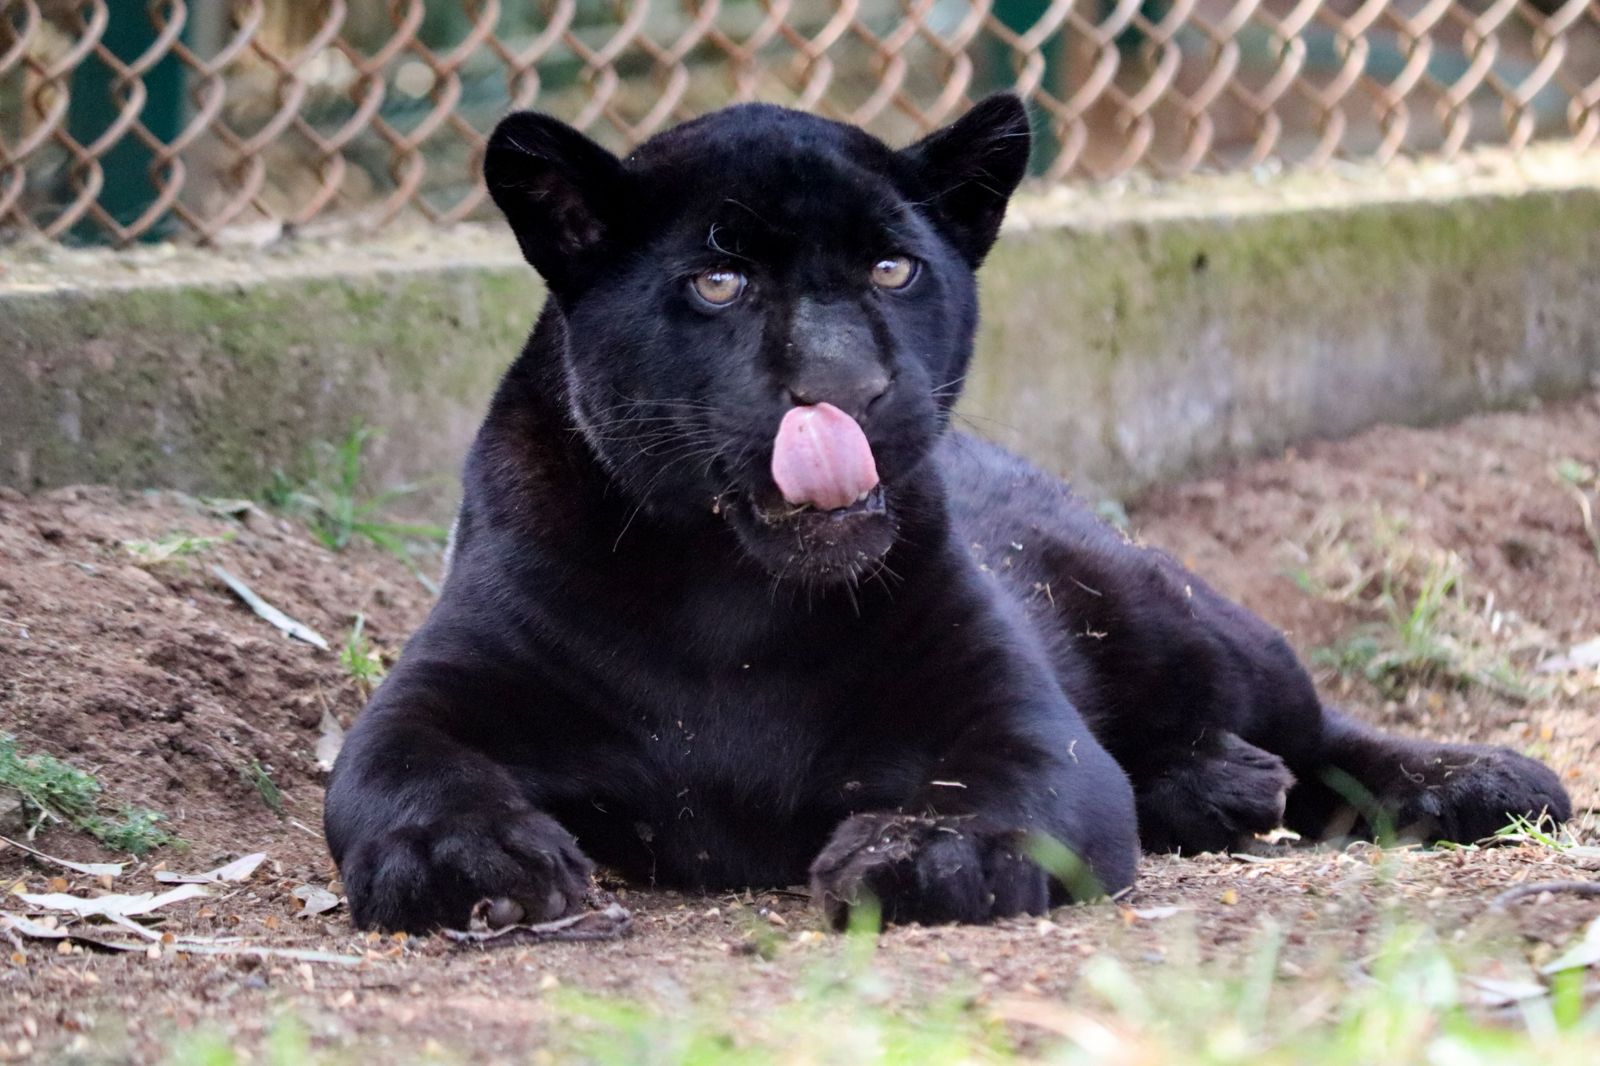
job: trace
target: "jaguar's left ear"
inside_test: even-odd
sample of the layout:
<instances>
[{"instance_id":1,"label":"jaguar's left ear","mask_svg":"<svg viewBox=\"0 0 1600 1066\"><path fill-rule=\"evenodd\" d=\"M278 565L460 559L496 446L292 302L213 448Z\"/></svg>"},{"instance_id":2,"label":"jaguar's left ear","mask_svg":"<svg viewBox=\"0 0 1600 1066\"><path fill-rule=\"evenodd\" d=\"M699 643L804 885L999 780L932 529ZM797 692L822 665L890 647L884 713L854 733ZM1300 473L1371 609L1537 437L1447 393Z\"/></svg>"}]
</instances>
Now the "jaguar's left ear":
<instances>
[{"instance_id":1,"label":"jaguar's left ear","mask_svg":"<svg viewBox=\"0 0 1600 1066\"><path fill-rule=\"evenodd\" d=\"M936 131L900 153L919 172L930 196L930 202L945 232L974 269L981 263L996 239L1010 197L1025 174L1031 147L1031 135L1025 107L1017 94L1001 93L986 97L953 124Z\"/></svg>"}]
</instances>

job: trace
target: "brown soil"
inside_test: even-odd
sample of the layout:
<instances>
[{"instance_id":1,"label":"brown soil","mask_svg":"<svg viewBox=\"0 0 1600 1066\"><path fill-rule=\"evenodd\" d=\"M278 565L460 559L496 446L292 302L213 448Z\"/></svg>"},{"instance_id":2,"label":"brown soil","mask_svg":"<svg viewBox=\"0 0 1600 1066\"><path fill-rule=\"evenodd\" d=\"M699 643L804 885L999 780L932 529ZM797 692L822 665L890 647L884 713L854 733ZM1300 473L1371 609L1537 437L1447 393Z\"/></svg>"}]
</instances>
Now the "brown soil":
<instances>
[{"instance_id":1,"label":"brown soil","mask_svg":"<svg viewBox=\"0 0 1600 1066\"><path fill-rule=\"evenodd\" d=\"M557 988L621 993L661 1004L728 994L754 1004L779 1002L834 955L836 943L797 892L702 898L613 886L636 918L632 935L616 941L465 949L440 940L358 936L342 910L299 918L295 887L338 885L319 836L321 778L314 754L325 709L348 726L364 695L334 655L359 611L374 645L392 655L426 610L429 593L397 559L363 548L331 556L295 525L254 511L238 521L175 494L71 488L28 499L0 490L0 727L26 752L47 751L95 772L109 797L162 810L188 847L160 849L116 878L115 892L151 891L157 866L196 872L254 850L270 855L251 880L163 910L165 932L360 956L360 966L155 951L121 954L27 939L0 968L0 1060L75 1051L87 1057L149 1062L181 1031L206 1022L251 1047L282 1012L293 1010L319 1045L422 1050L431 1044L512 1058L534 1045ZM1491 593L1552 651L1600 634L1600 569L1573 496L1551 472L1563 458L1600 466L1600 395L1556 408L1485 416L1442 430L1383 429L1152 493L1131 510L1139 536L1172 549L1219 587L1286 628L1303 652L1330 643L1372 617L1371 608L1308 596L1287 574L1308 533L1331 512L1380 508L1407 517L1416 535L1461 554L1477 595ZM950 987L971 987L975 1002L1069 992L1084 958L1107 950L1142 965L1194 942L1204 955L1240 954L1269 915L1286 928L1289 961L1356 956L1394 907L1439 926L1510 935L1517 954L1537 960L1600 911L1600 901L1559 897L1519 906L1509 918L1485 912L1492 895L1517 882L1593 876L1594 862L1533 845L1386 854L1358 844L1343 851L1266 849L1267 862L1218 856L1148 860L1131 898L987 928L893 929L880 940L893 995L910 1000ZM1436 685L1387 699L1363 681L1322 679L1357 714L1414 732L1509 744L1544 756L1563 773L1585 813L1578 832L1592 831L1600 781L1592 769L1600 732L1600 676L1569 675L1526 702ZM334 652L289 640L251 613L209 573L212 563L229 568L273 604L327 636ZM10 849L0 850L0 889L101 892L101 883ZM123 542L176 532L234 538L184 562L138 567ZM87 837L56 827L40 833L36 848L81 862L111 859ZM283 795L283 815L270 810L247 770L259 764Z\"/></svg>"},{"instance_id":2,"label":"brown soil","mask_svg":"<svg viewBox=\"0 0 1600 1066\"><path fill-rule=\"evenodd\" d=\"M368 638L376 646L395 648L425 614L431 595L392 557L361 548L331 556L297 526L252 508L241 521L214 513L198 501L175 493L122 494L106 488L66 488L31 499L0 489L0 556L0 727L18 736L19 750L48 752L95 773L113 797L169 814L178 833L191 843L189 863L236 851L244 840L258 851L301 830L275 816L248 774L258 764L282 793L286 815L313 828L320 823L321 779L314 754L324 709L348 724L364 697L335 657L359 612ZM241 578L270 603L321 633L334 649L330 653L288 638L256 617L209 570L217 564ZM192 556L141 567L126 542L158 540L176 532L230 540ZM40 846L74 849L71 837L46 832Z\"/></svg>"}]
</instances>

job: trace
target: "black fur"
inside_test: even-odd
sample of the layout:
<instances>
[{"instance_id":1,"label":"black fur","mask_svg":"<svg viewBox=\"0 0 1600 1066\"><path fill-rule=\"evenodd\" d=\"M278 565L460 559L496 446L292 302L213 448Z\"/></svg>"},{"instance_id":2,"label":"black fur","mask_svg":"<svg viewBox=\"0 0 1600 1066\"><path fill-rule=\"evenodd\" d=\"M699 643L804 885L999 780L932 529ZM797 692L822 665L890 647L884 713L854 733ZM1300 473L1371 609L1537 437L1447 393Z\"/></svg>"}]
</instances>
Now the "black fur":
<instances>
[{"instance_id":1,"label":"black fur","mask_svg":"<svg viewBox=\"0 0 1600 1066\"><path fill-rule=\"evenodd\" d=\"M1036 836L1064 843L1105 892L1131 884L1139 849L1220 849L1283 821L1305 834L1368 829L1386 817L1426 838L1474 839L1515 814L1569 816L1568 798L1549 769L1505 750L1434 745L1379 735L1324 707L1282 636L1156 551L1130 543L1092 517L1059 482L997 448L947 430L948 415L969 361L977 315L975 277L1027 160L1027 120L1017 99L987 99L958 123L899 153L854 128L769 106L737 106L666 132L620 162L555 119L514 114L495 131L485 161L490 188L552 293L525 349L502 382L468 460L452 565L439 603L350 734L328 789L326 828L358 925L417 930L462 923L477 899L509 899L536 918L581 907L593 860L639 882L706 888L810 882L834 922L870 893L892 921L971 921L1043 909L1068 893L1036 863ZM882 491L840 513L785 509L768 474L777 422L795 399L832 401L861 420L882 473ZM705 271L738 271L747 287L726 307L698 298L690 281ZM910 285L891 292L868 281L874 262L896 255L918 264Z\"/></svg>"}]
</instances>

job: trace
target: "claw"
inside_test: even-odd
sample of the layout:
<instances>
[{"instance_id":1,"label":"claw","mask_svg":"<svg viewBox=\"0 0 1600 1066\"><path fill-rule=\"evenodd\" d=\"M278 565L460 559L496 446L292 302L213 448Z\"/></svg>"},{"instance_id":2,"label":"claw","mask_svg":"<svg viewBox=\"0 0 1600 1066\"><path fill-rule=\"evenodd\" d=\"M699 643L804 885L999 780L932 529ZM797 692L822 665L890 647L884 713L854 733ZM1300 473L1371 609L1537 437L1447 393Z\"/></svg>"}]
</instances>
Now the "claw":
<instances>
[{"instance_id":1,"label":"claw","mask_svg":"<svg viewBox=\"0 0 1600 1066\"><path fill-rule=\"evenodd\" d=\"M526 915L525 909L520 903L507 897L498 897L490 902L484 913L485 921L492 930L520 923Z\"/></svg>"}]
</instances>

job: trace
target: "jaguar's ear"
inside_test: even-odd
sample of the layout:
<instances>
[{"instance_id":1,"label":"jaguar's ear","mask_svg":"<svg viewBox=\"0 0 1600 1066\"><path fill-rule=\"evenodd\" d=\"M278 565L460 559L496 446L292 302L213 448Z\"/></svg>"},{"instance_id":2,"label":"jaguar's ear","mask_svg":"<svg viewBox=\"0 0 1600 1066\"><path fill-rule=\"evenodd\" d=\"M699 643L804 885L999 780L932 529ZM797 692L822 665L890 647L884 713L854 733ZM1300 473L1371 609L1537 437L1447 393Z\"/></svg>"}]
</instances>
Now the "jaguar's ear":
<instances>
[{"instance_id":1,"label":"jaguar's ear","mask_svg":"<svg viewBox=\"0 0 1600 1066\"><path fill-rule=\"evenodd\" d=\"M979 266L996 239L1010 197L1025 174L1031 147L1031 137L1026 110L1020 98L1013 93L999 93L985 98L954 123L929 135L901 153L921 175L930 195L930 204L943 224L944 231L973 268Z\"/></svg>"},{"instance_id":2,"label":"jaguar's ear","mask_svg":"<svg viewBox=\"0 0 1600 1066\"><path fill-rule=\"evenodd\" d=\"M490 138L484 157L484 174L489 191L513 229L526 259L557 293L567 287L577 266L613 237L617 213L623 202L624 169L615 156L570 126L554 118L531 112L515 112L499 122Z\"/></svg>"}]
</instances>

